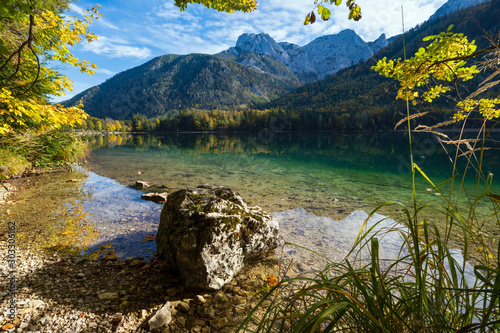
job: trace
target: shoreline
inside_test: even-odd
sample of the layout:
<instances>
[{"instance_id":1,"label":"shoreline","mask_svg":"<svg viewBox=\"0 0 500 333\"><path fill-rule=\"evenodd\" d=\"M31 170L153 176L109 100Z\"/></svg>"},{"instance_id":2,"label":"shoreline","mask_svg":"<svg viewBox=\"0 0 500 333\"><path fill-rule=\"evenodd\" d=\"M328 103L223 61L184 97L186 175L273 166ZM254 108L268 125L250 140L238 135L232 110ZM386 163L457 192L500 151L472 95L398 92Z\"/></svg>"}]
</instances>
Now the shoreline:
<instances>
[{"instance_id":1,"label":"shoreline","mask_svg":"<svg viewBox=\"0 0 500 333\"><path fill-rule=\"evenodd\" d=\"M185 291L176 275L163 269L164 265L160 261L153 259L146 261L136 259L120 260L90 259L63 251L47 251L36 236L44 233L51 225L50 220L38 230L32 223L17 215L17 211L28 210L35 212L39 190L45 192L52 187L59 188L51 197L70 193L74 175L70 172L62 175L57 182L51 173L37 177L26 177L18 181L19 188L8 197L8 201L0 206L6 207L8 212L1 211L2 219L15 226L15 233L9 232L7 224L1 224L0 237L1 278L5 281L9 278L13 287L1 286L0 301L4 310L0 315L0 326L16 323L9 331L20 329L24 332L51 331L59 332L65 330L92 332L149 332L143 328L150 317L168 301L173 307L173 321L161 332L233 332L236 327L257 303L270 275L278 275L277 259L272 255L246 265L234 280L217 292L201 292ZM16 270L9 270L6 264L10 254ZM8 308L12 304L17 322L9 316ZM42 184L42 178L49 178L48 184Z\"/></svg>"}]
</instances>

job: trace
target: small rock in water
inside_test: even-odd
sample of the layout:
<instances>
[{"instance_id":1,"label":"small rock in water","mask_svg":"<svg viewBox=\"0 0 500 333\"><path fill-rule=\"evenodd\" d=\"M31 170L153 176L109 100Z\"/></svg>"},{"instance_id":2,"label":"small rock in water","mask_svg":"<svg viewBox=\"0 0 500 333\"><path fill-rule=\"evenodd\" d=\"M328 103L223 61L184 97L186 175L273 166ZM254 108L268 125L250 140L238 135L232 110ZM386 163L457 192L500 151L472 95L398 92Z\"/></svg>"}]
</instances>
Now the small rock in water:
<instances>
[{"instance_id":1,"label":"small rock in water","mask_svg":"<svg viewBox=\"0 0 500 333\"><path fill-rule=\"evenodd\" d=\"M117 292L105 292L100 294L99 293L98 298L101 300L112 300L120 298Z\"/></svg>"},{"instance_id":2,"label":"small rock in water","mask_svg":"<svg viewBox=\"0 0 500 333\"><path fill-rule=\"evenodd\" d=\"M141 189L145 189L152 186L149 182L140 181L136 181L136 185L135 183L136 188Z\"/></svg>"},{"instance_id":3,"label":"small rock in water","mask_svg":"<svg viewBox=\"0 0 500 333\"><path fill-rule=\"evenodd\" d=\"M161 204L165 203L167 199L168 193L164 192L166 193L151 193L143 194L141 195L141 199L149 201L152 201L156 203Z\"/></svg>"}]
</instances>

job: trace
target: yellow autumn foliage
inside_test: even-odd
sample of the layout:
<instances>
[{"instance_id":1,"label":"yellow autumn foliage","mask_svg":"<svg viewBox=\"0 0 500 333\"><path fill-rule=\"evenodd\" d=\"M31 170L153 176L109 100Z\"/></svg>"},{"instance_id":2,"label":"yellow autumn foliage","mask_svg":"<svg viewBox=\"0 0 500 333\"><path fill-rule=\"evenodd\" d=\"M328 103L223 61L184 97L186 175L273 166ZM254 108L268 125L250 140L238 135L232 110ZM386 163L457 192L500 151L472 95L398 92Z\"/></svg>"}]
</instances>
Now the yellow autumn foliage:
<instances>
[{"instance_id":1,"label":"yellow autumn foliage","mask_svg":"<svg viewBox=\"0 0 500 333\"><path fill-rule=\"evenodd\" d=\"M59 128L66 125L72 126L83 121L87 116L80 105L69 107L50 103L51 96L63 96L66 90L72 91L73 84L70 79L47 65L58 62L78 67L82 73L95 74L94 70L97 66L84 60L80 60L71 53L70 47L83 41L90 42L98 38L86 28L100 15L95 7L87 11L82 21L75 17L64 17L64 11L69 3L69 0L56 0L40 2L24 1L4 1L0 21L0 135L32 129L48 129Z\"/></svg>"}]
</instances>

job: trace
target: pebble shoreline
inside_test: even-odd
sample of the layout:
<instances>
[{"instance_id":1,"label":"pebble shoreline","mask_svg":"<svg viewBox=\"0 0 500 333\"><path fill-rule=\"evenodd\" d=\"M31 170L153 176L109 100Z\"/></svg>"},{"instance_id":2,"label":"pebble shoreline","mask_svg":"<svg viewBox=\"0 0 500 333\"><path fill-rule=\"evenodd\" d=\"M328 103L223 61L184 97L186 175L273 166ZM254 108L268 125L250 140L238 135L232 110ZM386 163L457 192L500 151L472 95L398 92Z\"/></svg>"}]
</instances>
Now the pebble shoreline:
<instances>
[{"instance_id":1,"label":"pebble shoreline","mask_svg":"<svg viewBox=\"0 0 500 333\"><path fill-rule=\"evenodd\" d=\"M33 237L25 235L24 224L17 231L13 222L0 224L0 324L2 331L11 332L201 332L234 332L241 322L261 298L269 276L277 276L279 267L275 254L271 253L247 264L232 282L215 292L195 292L183 290L181 281L174 273L164 269L167 265L157 260L144 261L136 258L121 260L88 259L84 257L42 250ZM148 320L169 301L172 308L172 321L159 329L148 329ZM6 196L0 204L2 209L14 204ZM12 308L15 312L15 319L11 318ZM10 224L14 225L12 230L7 229Z\"/></svg>"},{"instance_id":2,"label":"pebble shoreline","mask_svg":"<svg viewBox=\"0 0 500 333\"><path fill-rule=\"evenodd\" d=\"M0 303L3 310L0 316L0 325L10 323L9 306L14 297L17 322L8 332L149 332L144 326L148 319L168 301L172 307L172 323L157 332L233 332L235 328L258 302L268 276L275 274L278 268L274 256L264 258L247 266L232 282L216 292L203 292L199 293L184 291L178 278L170 272L162 270L162 263L158 261L145 262L138 260L114 261L92 260L75 257L63 257L57 254L36 253L31 247L15 249L15 272L14 276L2 263L0 278L3 282L13 276L15 280L14 296L6 285L0 293ZM8 242L3 237L0 243L1 262L6 262L7 246Z\"/></svg>"}]
</instances>

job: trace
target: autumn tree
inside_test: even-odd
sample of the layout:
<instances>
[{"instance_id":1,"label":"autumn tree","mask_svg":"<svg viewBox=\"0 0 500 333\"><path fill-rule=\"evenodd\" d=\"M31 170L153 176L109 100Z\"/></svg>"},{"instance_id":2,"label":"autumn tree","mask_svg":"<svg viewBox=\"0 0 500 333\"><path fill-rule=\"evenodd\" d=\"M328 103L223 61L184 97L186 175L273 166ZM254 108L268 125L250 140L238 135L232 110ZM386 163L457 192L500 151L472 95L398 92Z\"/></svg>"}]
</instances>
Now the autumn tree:
<instances>
[{"instance_id":1,"label":"autumn tree","mask_svg":"<svg viewBox=\"0 0 500 333\"><path fill-rule=\"evenodd\" d=\"M415 105L420 102L431 102L453 90L457 92L457 111L451 121L439 125L447 125L451 122L456 122L466 119L472 114L478 114L486 120L499 120L500 112L498 108L500 101L500 97L486 98L477 97L500 82L494 79L500 74L499 66L500 60L500 43L492 39L489 47L478 51L474 41L469 41L464 34L451 32L452 26L445 32L427 37L423 40L430 42L428 46L420 48L414 56L405 60L397 59L393 60L381 59L374 68L379 74L398 80L400 86L396 97L408 101ZM457 82L470 80L481 70L492 70L491 75L481 84L476 92L462 97L458 89ZM476 64L468 65L467 60L485 55L480 69ZM413 119L424 114L414 114Z\"/></svg>"},{"instance_id":2,"label":"autumn tree","mask_svg":"<svg viewBox=\"0 0 500 333\"><path fill-rule=\"evenodd\" d=\"M87 26L100 15L95 7L87 11L82 20L75 17L66 17L64 14L71 0L3 0L0 9L0 135L28 129L50 129L82 122L86 116L81 106L69 107L50 103L51 96L64 96L64 89L72 91L72 81L53 68L53 64L58 62L78 67L82 73L94 74L95 65L83 60L77 59L70 51L70 47L83 41L90 42L96 39L95 35L89 32Z\"/></svg>"},{"instance_id":3,"label":"autumn tree","mask_svg":"<svg viewBox=\"0 0 500 333\"><path fill-rule=\"evenodd\" d=\"M180 8L181 12L185 10L188 4L192 4L194 3L223 12L231 13L235 11L250 12L257 9L257 0L237 0L233 1L227 0L175 0L175 5ZM333 5L340 6L343 0L323 0L325 1L314 0L313 4L314 4L313 10L309 13L307 15L304 22L305 25L315 23L316 19L316 12L320 18L325 21L329 19L331 15L331 11L327 6L328 4ZM349 10L348 18L357 21L362 18L360 6L356 4L354 0L347 0L345 3Z\"/></svg>"}]
</instances>

